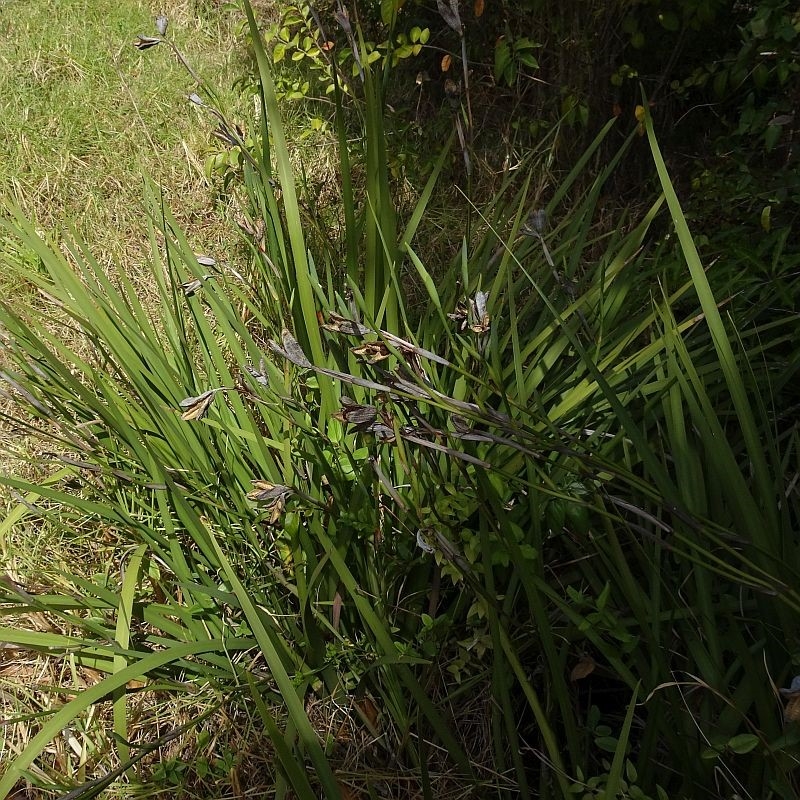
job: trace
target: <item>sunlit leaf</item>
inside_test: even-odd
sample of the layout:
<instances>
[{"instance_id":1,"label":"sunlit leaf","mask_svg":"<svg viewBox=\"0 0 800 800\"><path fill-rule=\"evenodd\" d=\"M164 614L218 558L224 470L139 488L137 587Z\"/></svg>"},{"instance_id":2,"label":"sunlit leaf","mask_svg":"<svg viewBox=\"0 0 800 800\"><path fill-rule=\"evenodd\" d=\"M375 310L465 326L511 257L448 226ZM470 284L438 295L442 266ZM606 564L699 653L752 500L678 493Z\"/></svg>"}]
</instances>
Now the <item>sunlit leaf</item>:
<instances>
[{"instance_id":1,"label":"sunlit leaf","mask_svg":"<svg viewBox=\"0 0 800 800\"><path fill-rule=\"evenodd\" d=\"M265 480L253 480L252 484L254 488L246 495L248 499L258 502L269 502L293 493L292 488L279 484L275 484Z\"/></svg>"},{"instance_id":2,"label":"sunlit leaf","mask_svg":"<svg viewBox=\"0 0 800 800\"><path fill-rule=\"evenodd\" d=\"M188 397L181 401L179 405L184 411L181 416L182 420L195 421L202 419L206 414L213 403L215 397L219 389L213 389L205 392L198 396Z\"/></svg>"},{"instance_id":3,"label":"sunlit leaf","mask_svg":"<svg viewBox=\"0 0 800 800\"><path fill-rule=\"evenodd\" d=\"M163 41L159 38L139 35L134 42L134 46L138 49L143 51L159 44Z\"/></svg>"}]
</instances>

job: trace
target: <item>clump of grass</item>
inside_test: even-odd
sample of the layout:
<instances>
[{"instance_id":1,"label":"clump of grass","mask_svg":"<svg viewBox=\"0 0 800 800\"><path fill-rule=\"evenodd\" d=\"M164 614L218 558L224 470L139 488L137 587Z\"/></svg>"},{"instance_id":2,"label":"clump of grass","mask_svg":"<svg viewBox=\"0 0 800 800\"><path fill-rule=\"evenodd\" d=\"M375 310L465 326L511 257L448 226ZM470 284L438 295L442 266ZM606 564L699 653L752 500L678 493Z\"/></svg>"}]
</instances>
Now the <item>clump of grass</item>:
<instances>
[{"instance_id":1,"label":"clump of grass","mask_svg":"<svg viewBox=\"0 0 800 800\"><path fill-rule=\"evenodd\" d=\"M151 195L151 274L158 301L145 311L123 270L116 286L84 245L72 242L67 257L40 236L18 207L2 223L43 266L31 279L91 345L87 355L7 307L2 310L10 392L26 412L60 435L65 472L40 485L6 476L5 484L30 495L23 512L35 519L52 508L65 528L90 520L125 541L123 565L103 582L70 573L71 592L40 596L10 585L0 608L3 614L41 614L63 625L57 633L2 629L17 647L37 648L106 676L53 712L0 780L0 795L24 778L49 741L99 702L109 700L119 763L132 766L130 687L185 697L211 686L226 703L249 703L273 747L277 794L340 799L346 785L373 794L386 776L431 797L441 778L476 796L698 796L724 776L733 791L793 793L798 746L776 711L776 687L791 683L799 605L793 556L800 500L789 477L798 437L748 391L756 355L769 364L790 320L782 319L754 351L719 313L647 119L648 138L663 191L640 221L595 241L592 222L604 184L623 161L636 129L591 181L583 175L615 123L610 122L543 207L530 207L536 163L476 211L475 227L440 280L431 275L416 237L456 136L443 149L407 220L398 214L387 169L380 75L367 68L355 101L364 125L364 193L348 181L353 160L341 101L335 122L341 167L343 240L312 249L268 62L251 9L246 6L259 77L260 137L241 162L245 234L254 266L246 275L224 260L200 259L160 194ZM662 264L644 251L650 226L667 205L689 269L678 286L659 288ZM364 740L358 777L318 708L341 707ZM430 311L416 319L406 309L403 270L416 274ZM220 112L234 149L244 146ZM487 698L477 721L473 695Z\"/></svg>"},{"instance_id":2,"label":"clump of grass","mask_svg":"<svg viewBox=\"0 0 800 800\"><path fill-rule=\"evenodd\" d=\"M50 231L55 240L71 229L92 242L95 258L108 269L123 269L147 304L153 286L142 266L150 245L143 231L145 212L141 199L145 174L165 188L182 223L190 229L197 249L219 249L234 242L224 209L214 206L211 188L203 172L203 160L213 141L202 113L186 100L198 84L171 51L145 54L131 46L137 34L151 32L158 5L149 3L120 4L102 0L81 4L59 0L49 5L17 2L7 9L7 45L0 56L0 92L4 98L4 112L0 124L0 196L19 203L42 231ZM194 65L195 76L229 88L237 68L230 55L236 52L239 18L229 9L215 9L186 1L170 6L169 35ZM7 270L0 277L0 292L22 312L39 304L36 286L27 280L27 274L38 270L35 256L5 237L0 243L4 263L15 263L17 279ZM7 441L0 458L4 471L26 471L25 456L31 442L3 434ZM218 94L219 103L235 105L239 99L231 90Z\"/></svg>"}]
</instances>

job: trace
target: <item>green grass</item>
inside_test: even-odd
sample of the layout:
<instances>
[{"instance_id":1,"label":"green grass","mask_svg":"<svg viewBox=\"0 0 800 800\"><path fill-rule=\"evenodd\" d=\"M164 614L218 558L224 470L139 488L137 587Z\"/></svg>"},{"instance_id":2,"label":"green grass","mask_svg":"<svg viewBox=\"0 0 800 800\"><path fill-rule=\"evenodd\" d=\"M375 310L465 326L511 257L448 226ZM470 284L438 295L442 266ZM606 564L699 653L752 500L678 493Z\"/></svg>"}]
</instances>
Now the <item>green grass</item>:
<instances>
[{"instance_id":1,"label":"green grass","mask_svg":"<svg viewBox=\"0 0 800 800\"><path fill-rule=\"evenodd\" d=\"M211 195L201 172L205 151L211 146L208 121L185 98L197 88L191 77L166 47L144 54L132 46L136 34L152 35L159 4L133 0L121 3L110 0L57 0L46 4L23 0L12 0L3 7L2 53L0 57L0 195L16 198L43 229L59 231L71 224L95 246L102 261L122 263L135 272L147 247L141 233L143 176L149 176L164 186L179 215L193 236L210 245L226 236L218 218L209 211ZM222 8L188 1L170 5L171 20L168 32L200 76L223 89L231 85L231 55L235 48L236 16ZM237 97L229 91L223 97L232 104Z\"/></svg>"}]
</instances>

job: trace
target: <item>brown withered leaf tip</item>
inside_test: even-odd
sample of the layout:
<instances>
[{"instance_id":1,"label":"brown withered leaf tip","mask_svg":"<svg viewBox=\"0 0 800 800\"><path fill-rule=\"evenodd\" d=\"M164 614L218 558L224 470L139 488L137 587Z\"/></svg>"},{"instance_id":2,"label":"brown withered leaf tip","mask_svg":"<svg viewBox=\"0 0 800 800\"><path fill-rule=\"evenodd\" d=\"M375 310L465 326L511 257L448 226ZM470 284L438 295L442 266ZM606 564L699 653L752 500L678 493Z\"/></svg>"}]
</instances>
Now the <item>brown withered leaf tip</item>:
<instances>
[{"instance_id":1,"label":"brown withered leaf tip","mask_svg":"<svg viewBox=\"0 0 800 800\"><path fill-rule=\"evenodd\" d=\"M134 42L134 46L138 49L143 51L159 44L163 41L159 38L139 35Z\"/></svg>"},{"instance_id":2,"label":"brown withered leaf tip","mask_svg":"<svg viewBox=\"0 0 800 800\"><path fill-rule=\"evenodd\" d=\"M211 389L198 396L187 397L178 404L184 410L181 416L182 420L192 421L196 421L201 419L205 416L213 402L218 389Z\"/></svg>"},{"instance_id":3,"label":"brown withered leaf tip","mask_svg":"<svg viewBox=\"0 0 800 800\"><path fill-rule=\"evenodd\" d=\"M371 405L363 405L356 402L346 396L342 396L340 400L342 408L335 416L339 421L357 426L364 426L369 425L377 419L377 408Z\"/></svg>"},{"instance_id":4,"label":"brown withered leaf tip","mask_svg":"<svg viewBox=\"0 0 800 800\"><path fill-rule=\"evenodd\" d=\"M268 481L262 480L253 480L252 484L254 488L247 494L247 498L254 501L267 503L276 501L287 496L293 492L292 488L279 484L274 484Z\"/></svg>"},{"instance_id":5,"label":"brown withered leaf tip","mask_svg":"<svg viewBox=\"0 0 800 800\"><path fill-rule=\"evenodd\" d=\"M297 341L288 330L284 329L282 336L282 346L270 339L269 346L274 352L292 363L296 366L306 369L314 369L313 365L308 359Z\"/></svg>"},{"instance_id":6,"label":"brown withered leaf tip","mask_svg":"<svg viewBox=\"0 0 800 800\"><path fill-rule=\"evenodd\" d=\"M333 312L329 312L329 322L322 325L324 329L332 332L356 336L363 336L371 332L371 330L357 321L346 318Z\"/></svg>"},{"instance_id":7,"label":"brown withered leaf tip","mask_svg":"<svg viewBox=\"0 0 800 800\"><path fill-rule=\"evenodd\" d=\"M581 680L589 676L595 669L596 663L592 657L588 656L584 656L573 668L570 675L570 681L575 682Z\"/></svg>"},{"instance_id":8,"label":"brown withered leaf tip","mask_svg":"<svg viewBox=\"0 0 800 800\"><path fill-rule=\"evenodd\" d=\"M378 411L375 406L358 404L347 396L342 396L340 401L343 407L332 417L343 423L351 425L359 432L371 434L384 441L391 442L395 437L394 429L378 419Z\"/></svg>"},{"instance_id":9,"label":"brown withered leaf tip","mask_svg":"<svg viewBox=\"0 0 800 800\"><path fill-rule=\"evenodd\" d=\"M366 342L358 346L351 348L353 354L364 359L371 364L377 363L388 358L391 354L387 346L382 342Z\"/></svg>"}]
</instances>

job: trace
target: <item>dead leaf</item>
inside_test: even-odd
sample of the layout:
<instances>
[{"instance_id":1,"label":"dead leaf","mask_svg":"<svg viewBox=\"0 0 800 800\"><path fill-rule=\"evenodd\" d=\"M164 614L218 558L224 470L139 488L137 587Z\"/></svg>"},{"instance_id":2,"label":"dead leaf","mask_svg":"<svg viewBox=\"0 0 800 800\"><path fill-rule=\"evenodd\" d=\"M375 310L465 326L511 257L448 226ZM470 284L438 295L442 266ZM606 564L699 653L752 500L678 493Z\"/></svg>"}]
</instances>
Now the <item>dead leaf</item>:
<instances>
[{"instance_id":1,"label":"dead leaf","mask_svg":"<svg viewBox=\"0 0 800 800\"><path fill-rule=\"evenodd\" d=\"M198 396L188 397L181 401L179 405L184 411L181 416L182 420L192 421L196 421L201 419L205 416L213 402L215 396L219 389L211 389Z\"/></svg>"},{"instance_id":2,"label":"dead leaf","mask_svg":"<svg viewBox=\"0 0 800 800\"><path fill-rule=\"evenodd\" d=\"M356 703L357 706L364 715L367 721L372 728L377 730L378 726L378 710L373 701L369 697L365 697Z\"/></svg>"},{"instance_id":3,"label":"dead leaf","mask_svg":"<svg viewBox=\"0 0 800 800\"><path fill-rule=\"evenodd\" d=\"M449 54L445 54L441 60L441 72L448 72L451 66L452 62L452 56Z\"/></svg>"},{"instance_id":4,"label":"dead leaf","mask_svg":"<svg viewBox=\"0 0 800 800\"><path fill-rule=\"evenodd\" d=\"M339 627L343 602L341 593L337 591L333 599L331 623L334 630L338 631Z\"/></svg>"},{"instance_id":5,"label":"dead leaf","mask_svg":"<svg viewBox=\"0 0 800 800\"><path fill-rule=\"evenodd\" d=\"M485 4L484 0L474 0L474 16L477 18L481 17L484 12Z\"/></svg>"},{"instance_id":6,"label":"dead leaf","mask_svg":"<svg viewBox=\"0 0 800 800\"><path fill-rule=\"evenodd\" d=\"M297 341L288 330L284 330L282 336L282 346L270 339L269 343L270 348L277 354L282 356L296 366L306 369L314 369L314 367L308 359Z\"/></svg>"},{"instance_id":7,"label":"dead leaf","mask_svg":"<svg viewBox=\"0 0 800 800\"><path fill-rule=\"evenodd\" d=\"M322 325L323 328L332 332L341 333L346 335L361 336L371 332L369 328L354 320L349 319L330 311L328 323Z\"/></svg>"},{"instance_id":8,"label":"dead leaf","mask_svg":"<svg viewBox=\"0 0 800 800\"><path fill-rule=\"evenodd\" d=\"M230 770L229 775L229 780L234 798L238 799L244 797L241 786L241 782L239 776L239 770L237 765L233 765Z\"/></svg>"},{"instance_id":9,"label":"dead leaf","mask_svg":"<svg viewBox=\"0 0 800 800\"><path fill-rule=\"evenodd\" d=\"M437 6L439 13L445 22L452 30L460 35L462 34L462 27L458 7L458 0L449 0L449 5L443 0L437 0Z\"/></svg>"},{"instance_id":10,"label":"dead leaf","mask_svg":"<svg viewBox=\"0 0 800 800\"><path fill-rule=\"evenodd\" d=\"M473 299L469 300L471 321L470 328L474 333L483 334L489 331L490 325L490 318L487 312L487 303L489 295L486 292L478 291Z\"/></svg>"},{"instance_id":11,"label":"dead leaf","mask_svg":"<svg viewBox=\"0 0 800 800\"><path fill-rule=\"evenodd\" d=\"M358 429L366 429L374 423L377 417L377 408L370 405L362 405L357 403L346 396L342 396L340 401L342 405L341 410L334 415L334 418L346 424L352 424Z\"/></svg>"},{"instance_id":12,"label":"dead leaf","mask_svg":"<svg viewBox=\"0 0 800 800\"><path fill-rule=\"evenodd\" d=\"M341 800L360 800L361 796L360 793L356 792L353 788L344 783L340 780L336 780L341 793Z\"/></svg>"},{"instance_id":13,"label":"dead leaf","mask_svg":"<svg viewBox=\"0 0 800 800\"><path fill-rule=\"evenodd\" d=\"M247 494L247 498L259 502L266 502L273 501L286 496L294 492L291 488L284 485L276 484L263 480L253 480L251 483L255 488Z\"/></svg>"},{"instance_id":14,"label":"dead leaf","mask_svg":"<svg viewBox=\"0 0 800 800\"><path fill-rule=\"evenodd\" d=\"M359 432L371 434L384 441L389 442L394 440L395 434L393 429L377 419L379 411L373 406L359 404L343 395L341 399L342 408L333 417L341 422L351 425Z\"/></svg>"},{"instance_id":15,"label":"dead leaf","mask_svg":"<svg viewBox=\"0 0 800 800\"><path fill-rule=\"evenodd\" d=\"M354 355L364 359L371 364L377 363L388 358L391 354L387 346L382 342L366 342L351 349Z\"/></svg>"},{"instance_id":16,"label":"dead leaf","mask_svg":"<svg viewBox=\"0 0 800 800\"><path fill-rule=\"evenodd\" d=\"M575 682L584 679L590 675L596 669L596 663L592 657L588 656L584 656L573 668L570 675L570 681Z\"/></svg>"}]
</instances>

